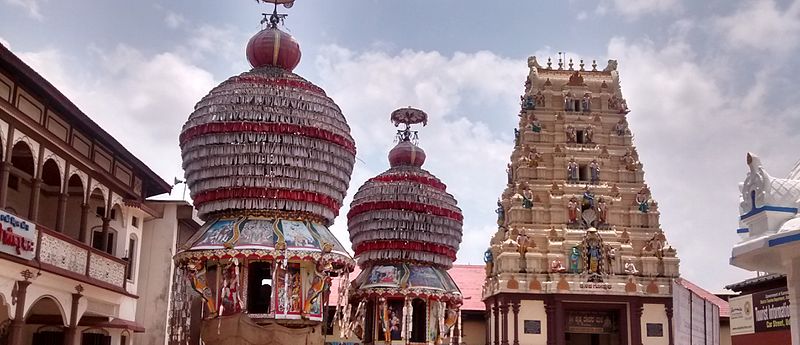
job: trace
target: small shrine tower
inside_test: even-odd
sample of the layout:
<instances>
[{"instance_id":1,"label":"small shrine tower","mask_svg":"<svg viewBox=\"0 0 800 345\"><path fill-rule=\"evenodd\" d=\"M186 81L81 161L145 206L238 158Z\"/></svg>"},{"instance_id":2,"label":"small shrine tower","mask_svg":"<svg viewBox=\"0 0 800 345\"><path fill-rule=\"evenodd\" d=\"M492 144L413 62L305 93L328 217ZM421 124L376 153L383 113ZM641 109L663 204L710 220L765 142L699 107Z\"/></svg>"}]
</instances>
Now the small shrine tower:
<instances>
[{"instance_id":1,"label":"small shrine tower","mask_svg":"<svg viewBox=\"0 0 800 345\"><path fill-rule=\"evenodd\" d=\"M249 40L246 51L252 69L223 82L197 103L181 132L180 143L185 175L198 215L205 223L174 257L176 266L169 328L170 344L196 344L198 335L204 344L287 344L323 345L322 323L331 277L345 276L355 268L355 262L328 228L338 214L347 190L355 159L356 148L346 121L339 108L321 88L292 72L300 61L301 51L293 37L277 28L285 16L276 12L279 4L289 7L294 0L262 0L274 4L275 10L261 22L267 26ZM204 301L200 311L192 307L196 295Z\"/></svg>"},{"instance_id":2,"label":"small shrine tower","mask_svg":"<svg viewBox=\"0 0 800 345\"><path fill-rule=\"evenodd\" d=\"M507 169L509 182L497 202L498 228L485 255L487 277L484 288L484 300L490 313L486 344L672 344L671 283L678 275L678 259L660 226L658 206L644 180L644 173L626 121L629 110L621 93L617 63L613 59L601 71L593 61L592 66L559 60L555 67L550 60L542 67L534 56L528 59L530 71L520 101L519 126L515 130L515 144Z\"/></svg>"},{"instance_id":3,"label":"small shrine tower","mask_svg":"<svg viewBox=\"0 0 800 345\"><path fill-rule=\"evenodd\" d=\"M412 108L401 108L392 113L391 118L395 125L405 125L397 134L398 143L389 153L390 169L367 181L355 194L348 216L348 228L355 256L362 271L348 289L351 313L344 313L346 333L351 331L366 344L457 344L462 298L461 293L447 271L455 260L462 236L462 215L453 196L446 192L446 185L422 167L426 157L425 152L416 145L417 132L411 130L411 124L427 124L427 116L423 111Z\"/></svg>"}]
</instances>

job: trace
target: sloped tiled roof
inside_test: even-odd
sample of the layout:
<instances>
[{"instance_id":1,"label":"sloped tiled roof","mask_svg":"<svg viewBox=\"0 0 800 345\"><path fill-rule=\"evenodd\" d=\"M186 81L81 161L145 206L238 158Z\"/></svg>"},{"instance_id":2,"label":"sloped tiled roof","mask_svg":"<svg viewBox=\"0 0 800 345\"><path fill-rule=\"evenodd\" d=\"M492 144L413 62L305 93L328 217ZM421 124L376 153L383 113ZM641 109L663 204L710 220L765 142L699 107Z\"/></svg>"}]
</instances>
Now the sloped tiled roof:
<instances>
[{"instance_id":1,"label":"sloped tiled roof","mask_svg":"<svg viewBox=\"0 0 800 345\"><path fill-rule=\"evenodd\" d=\"M729 303L710 292L692 283L687 280L681 278L677 278L676 283L688 289L692 292L704 299L718 306L720 311L720 317L730 317L730 312Z\"/></svg>"}]
</instances>

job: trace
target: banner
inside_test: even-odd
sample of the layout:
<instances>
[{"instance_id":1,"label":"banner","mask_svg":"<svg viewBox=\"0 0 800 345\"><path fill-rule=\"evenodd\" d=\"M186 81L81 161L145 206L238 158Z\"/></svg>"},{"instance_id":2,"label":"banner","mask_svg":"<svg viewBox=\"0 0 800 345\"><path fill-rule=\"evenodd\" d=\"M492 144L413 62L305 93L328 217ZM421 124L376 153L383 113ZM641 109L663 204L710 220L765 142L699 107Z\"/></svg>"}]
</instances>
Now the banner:
<instances>
[{"instance_id":1,"label":"banner","mask_svg":"<svg viewBox=\"0 0 800 345\"><path fill-rule=\"evenodd\" d=\"M789 329L790 312L789 305L789 293L785 287L752 294L753 308L753 313L755 317L754 328L756 333L763 332Z\"/></svg>"},{"instance_id":2,"label":"banner","mask_svg":"<svg viewBox=\"0 0 800 345\"><path fill-rule=\"evenodd\" d=\"M3 229L0 229L0 252L6 253L15 256L28 260L34 259L35 255L35 249L37 241L37 234L36 225L16 216L0 210L0 225Z\"/></svg>"}]
</instances>

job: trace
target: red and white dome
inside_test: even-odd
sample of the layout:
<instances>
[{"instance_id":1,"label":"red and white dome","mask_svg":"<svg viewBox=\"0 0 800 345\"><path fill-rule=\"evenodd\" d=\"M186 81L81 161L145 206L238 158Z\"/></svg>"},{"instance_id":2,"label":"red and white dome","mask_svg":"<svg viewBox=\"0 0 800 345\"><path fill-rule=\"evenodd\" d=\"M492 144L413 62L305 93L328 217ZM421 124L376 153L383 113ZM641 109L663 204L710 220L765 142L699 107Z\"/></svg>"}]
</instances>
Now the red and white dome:
<instances>
[{"instance_id":1,"label":"red and white dome","mask_svg":"<svg viewBox=\"0 0 800 345\"><path fill-rule=\"evenodd\" d=\"M206 220L219 216L246 212L251 215L255 212L270 217L306 220L330 225L338 213L347 190L355 159L355 144L340 108L318 86L291 72L300 57L299 47L292 37L275 28L269 28L257 33L249 42L247 52L254 69L227 80L209 92L196 106L182 130L180 141L186 180L200 217Z\"/></svg>"},{"instance_id":2,"label":"red and white dome","mask_svg":"<svg viewBox=\"0 0 800 345\"><path fill-rule=\"evenodd\" d=\"M409 135L402 137L403 131L400 131L401 141L390 153L391 168L383 173L365 182L355 195L348 216L348 228L354 252L360 266L367 267L372 263L392 261L415 262L447 268L451 267L462 238L462 214L453 196L447 193L445 184L429 172L421 168L425 158L425 152L409 140ZM410 133L407 128L405 133Z\"/></svg>"}]
</instances>

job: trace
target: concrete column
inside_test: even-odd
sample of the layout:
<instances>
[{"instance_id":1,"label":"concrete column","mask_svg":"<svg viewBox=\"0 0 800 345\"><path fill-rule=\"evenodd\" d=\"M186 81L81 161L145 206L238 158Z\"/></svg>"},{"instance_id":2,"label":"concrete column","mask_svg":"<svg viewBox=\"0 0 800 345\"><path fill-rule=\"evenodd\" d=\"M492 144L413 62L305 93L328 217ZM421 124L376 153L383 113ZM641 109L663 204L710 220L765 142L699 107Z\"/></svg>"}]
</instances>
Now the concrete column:
<instances>
[{"instance_id":1,"label":"concrete column","mask_svg":"<svg viewBox=\"0 0 800 345\"><path fill-rule=\"evenodd\" d=\"M519 319L520 303L519 299L515 299L512 301L513 321L514 325L513 330L513 345L520 345L519 340Z\"/></svg>"},{"instance_id":2,"label":"concrete column","mask_svg":"<svg viewBox=\"0 0 800 345\"><path fill-rule=\"evenodd\" d=\"M38 222L38 212L40 196L40 192L42 180L38 178L33 178L31 182L32 182L31 195L30 200L28 219L33 222Z\"/></svg>"},{"instance_id":3,"label":"concrete column","mask_svg":"<svg viewBox=\"0 0 800 345\"><path fill-rule=\"evenodd\" d=\"M509 345L508 336L508 316L509 306L508 301L504 298L500 307L500 311L502 315L502 332L501 345Z\"/></svg>"},{"instance_id":4,"label":"concrete column","mask_svg":"<svg viewBox=\"0 0 800 345\"><path fill-rule=\"evenodd\" d=\"M91 237L88 233L89 229L88 228L88 219L90 208L89 203L82 203L81 206L81 213L79 235L79 241L85 244L91 244Z\"/></svg>"},{"instance_id":5,"label":"concrete column","mask_svg":"<svg viewBox=\"0 0 800 345\"><path fill-rule=\"evenodd\" d=\"M485 306L485 311L486 309L485 316L486 320L485 325L486 323L485 332L485 345L491 345L491 331L492 327L491 320L491 312L492 308L490 304L488 302L484 302Z\"/></svg>"},{"instance_id":6,"label":"concrete column","mask_svg":"<svg viewBox=\"0 0 800 345\"><path fill-rule=\"evenodd\" d=\"M10 177L10 173L11 163L5 161L0 164L0 209L5 209L7 204L8 186L9 179Z\"/></svg>"},{"instance_id":7,"label":"concrete column","mask_svg":"<svg viewBox=\"0 0 800 345\"><path fill-rule=\"evenodd\" d=\"M57 211L56 222L56 231L60 232L64 232L64 227L67 205L69 195L66 193L60 193L59 196Z\"/></svg>"},{"instance_id":8,"label":"concrete column","mask_svg":"<svg viewBox=\"0 0 800 345\"><path fill-rule=\"evenodd\" d=\"M25 307L27 289L31 282L27 280L20 281L17 281L17 289L15 298L15 311L14 318L10 324L8 342L9 345L23 345L23 328L25 324L24 315L24 305Z\"/></svg>"},{"instance_id":9,"label":"concrete column","mask_svg":"<svg viewBox=\"0 0 800 345\"><path fill-rule=\"evenodd\" d=\"M74 345L79 344L77 337L78 315L78 309L80 298L83 296L79 293L73 293L72 296L70 318L70 322L69 326L65 330L65 340L64 345Z\"/></svg>"},{"instance_id":10,"label":"concrete column","mask_svg":"<svg viewBox=\"0 0 800 345\"><path fill-rule=\"evenodd\" d=\"M565 315L562 302L557 300L555 302L555 324L554 328L555 332L556 340L555 344L560 345L566 345L565 332L564 325L565 327Z\"/></svg>"}]
</instances>

